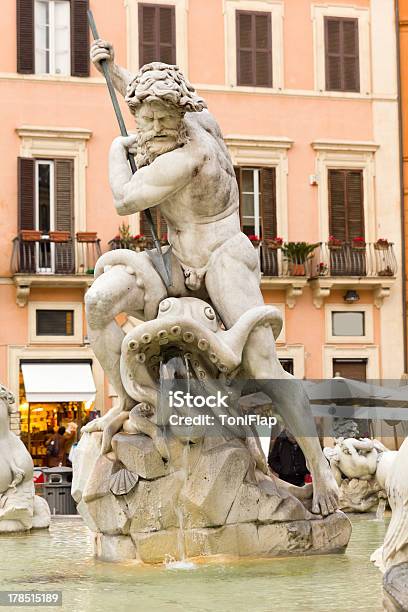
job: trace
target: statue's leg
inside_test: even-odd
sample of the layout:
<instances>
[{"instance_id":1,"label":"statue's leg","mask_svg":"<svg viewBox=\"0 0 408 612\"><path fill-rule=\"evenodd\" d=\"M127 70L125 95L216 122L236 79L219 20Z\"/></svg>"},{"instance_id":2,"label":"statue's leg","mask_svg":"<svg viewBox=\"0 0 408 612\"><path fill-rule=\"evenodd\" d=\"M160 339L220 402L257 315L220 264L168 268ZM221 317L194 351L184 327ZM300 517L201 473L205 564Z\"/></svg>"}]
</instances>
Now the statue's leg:
<instances>
[{"instance_id":1,"label":"statue's leg","mask_svg":"<svg viewBox=\"0 0 408 612\"><path fill-rule=\"evenodd\" d=\"M250 336L245 348L243 363L248 376L259 381L264 392L268 394L290 430L292 431L304 453L313 477L314 488L313 505L313 512L325 515L334 511L338 504L338 488L330 469L321 449L308 398L300 382L283 370L277 356L274 337L271 328L261 327L255 329ZM206 274L206 287L213 303L227 328L231 327L243 313L250 309L265 304L259 286L259 271L257 255L252 246L244 238L237 248L223 249Z\"/></svg>"}]
</instances>

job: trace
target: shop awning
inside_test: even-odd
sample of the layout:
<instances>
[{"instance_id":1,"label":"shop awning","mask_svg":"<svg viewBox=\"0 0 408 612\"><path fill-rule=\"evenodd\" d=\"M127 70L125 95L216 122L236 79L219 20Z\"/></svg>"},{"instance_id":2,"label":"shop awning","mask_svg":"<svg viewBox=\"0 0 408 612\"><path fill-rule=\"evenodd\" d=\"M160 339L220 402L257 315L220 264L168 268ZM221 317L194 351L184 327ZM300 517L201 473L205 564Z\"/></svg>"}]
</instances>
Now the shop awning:
<instances>
[{"instance_id":1,"label":"shop awning","mask_svg":"<svg viewBox=\"0 0 408 612\"><path fill-rule=\"evenodd\" d=\"M94 401L96 390L90 363L66 363L62 362L58 363L45 363L37 362L35 363L22 363L21 366L23 375L26 394L26 400L29 402L56 402L79 401Z\"/></svg>"}]
</instances>

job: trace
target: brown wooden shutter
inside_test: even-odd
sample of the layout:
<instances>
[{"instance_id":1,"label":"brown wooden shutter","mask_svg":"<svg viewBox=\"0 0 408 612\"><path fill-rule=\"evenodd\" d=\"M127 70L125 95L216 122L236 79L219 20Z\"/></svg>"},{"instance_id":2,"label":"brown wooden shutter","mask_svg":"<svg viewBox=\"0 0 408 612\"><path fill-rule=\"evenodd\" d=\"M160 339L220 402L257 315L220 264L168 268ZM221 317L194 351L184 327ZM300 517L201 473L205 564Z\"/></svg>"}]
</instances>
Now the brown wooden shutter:
<instances>
[{"instance_id":1,"label":"brown wooden shutter","mask_svg":"<svg viewBox=\"0 0 408 612\"><path fill-rule=\"evenodd\" d=\"M18 158L18 230L31 230L35 229L35 206L34 202L35 186L35 160L30 158Z\"/></svg>"},{"instance_id":2,"label":"brown wooden shutter","mask_svg":"<svg viewBox=\"0 0 408 612\"><path fill-rule=\"evenodd\" d=\"M337 170L331 169L328 174L329 181L329 218L330 234L339 239L347 242L357 237L364 237L364 214L363 191L363 174L361 170L345 170L341 169Z\"/></svg>"},{"instance_id":3,"label":"brown wooden shutter","mask_svg":"<svg viewBox=\"0 0 408 612\"><path fill-rule=\"evenodd\" d=\"M271 14L258 12L237 11L236 18L237 60L237 85L272 87L272 46L271 23Z\"/></svg>"},{"instance_id":4,"label":"brown wooden shutter","mask_svg":"<svg viewBox=\"0 0 408 612\"><path fill-rule=\"evenodd\" d=\"M325 57L326 89L333 91L360 91L359 66L359 46L358 23L358 19L348 19L325 17Z\"/></svg>"},{"instance_id":5,"label":"brown wooden shutter","mask_svg":"<svg viewBox=\"0 0 408 612\"><path fill-rule=\"evenodd\" d=\"M175 13L175 7L167 6L139 4L139 48L140 66L156 61L172 64L176 64L176 36Z\"/></svg>"},{"instance_id":6,"label":"brown wooden shutter","mask_svg":"<svg viewBox=\"0 0 408 612\"><path fill-rule=\"evenodd\" d=\"M88 77L90 73L89 40L89 28L87 16L87 11L89 7L89 0L71 0L71 72L72 76L84 77Z\"/></svg>"},{"instance_id":7,"label":"brown wooden shutter","mask_svg":"<svg viewBox=\"0 0 408 612\"><path fill-rule=\"evenodd\" d=\"M276 197L276 168L262 168L260 174L261 206L262 239L266 240L274 239L277 235Z\"/></svg>"},{"instance_id":8,"label":"brown wooden shutter","mask_svg":"<svg viewBox=\"0 0 408 612\"><path fill-rule=\"evenodd\" d=\"M34 0L17 0L17 72L24 74L31 74L35 72L35 49L34 38L35 34L34 21Z\"/></svg>"},{"instance_id":9,"label":"brown wooden shutter","mask_svg":"<svg viewBox=\"0 0 408 612\"><path fill-rule=\"evenodd\" d=\"M35 203L34 199L35 195L35 160L30 158L18 158L18 230L33 230L35 227ZM19 259L18 272L34 273L36 268L35 259L35 242L20 242L18 254Z\"/></svg>"},{"instance_id":10,"label":"brown wooden shutter","mask_svg":"<svg viewBox=\"0 0 408 612\"><path fill-rule=\"evenodd\" d=\"M55 229L70 232L72 238L74 233L74 162L70 159L59 159L55 161ZM55 244L55 267L57 273L68 273L74 271L74 249L73 242L67 243Z\"/></svg>"},{"instance_id":11,"label":"brown wooden shutter","mask_svg":"<svg viewBox=\"0 0 408 612\"><path fill-rule=\"evenodd\" d=\"M152 217L154 221L158 238L161 239L168 233L167 223L161 214L158 206L151 208ZM141 211L140 216L140 233L150 240L152 237L149 225L148 224L146 216Z\"/></svg>"}]
</instances>

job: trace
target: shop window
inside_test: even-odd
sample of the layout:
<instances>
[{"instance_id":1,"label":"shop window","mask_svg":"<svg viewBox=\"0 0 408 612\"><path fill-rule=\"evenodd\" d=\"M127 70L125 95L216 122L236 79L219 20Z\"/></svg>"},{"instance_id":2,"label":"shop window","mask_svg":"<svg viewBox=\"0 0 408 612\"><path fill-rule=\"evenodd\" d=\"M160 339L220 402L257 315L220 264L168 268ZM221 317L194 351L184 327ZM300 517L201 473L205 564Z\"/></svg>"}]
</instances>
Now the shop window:
<instances>
[{"instance_id":1,"label":"shop window","mask_svg":"<svg viewBox=\"0 0 408 612\"><path fill-rule=\"evenodd\" d=\"M36 310L36 336L74 336L74 310Z\"/></svg>"},{"instance_id":2,"label":"shop window","mask_svg":"<svg viewBox=\"0 0 408 612\"><path fill-rule=\"evenodd\" d=\"M345 336L349 337L354 336L365 336L365 311L335 311L331 313L332 315L332 336Z\"/></svg>"}]
</instances>

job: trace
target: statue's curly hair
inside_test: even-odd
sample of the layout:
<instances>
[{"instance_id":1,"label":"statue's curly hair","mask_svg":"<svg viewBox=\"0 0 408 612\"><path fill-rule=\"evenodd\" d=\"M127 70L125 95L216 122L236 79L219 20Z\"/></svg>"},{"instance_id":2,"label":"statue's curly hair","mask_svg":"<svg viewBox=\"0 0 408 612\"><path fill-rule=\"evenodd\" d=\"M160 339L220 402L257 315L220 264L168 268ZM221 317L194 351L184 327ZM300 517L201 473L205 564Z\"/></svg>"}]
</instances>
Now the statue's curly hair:
<instances>
[{"instance_id":1,"label":"statue's curly hair","mask_svg":"<svg viewBox=\"0 0 408 612\"><path fill-rule=\"evenodd\" d=\"M186 79L178 67L159 62L153 62L143 66L135 77L128 85L125 99L132 113L137 109L145 102L160 101L170 106L178 108L183 114L187 112L199 112L208 107L205 100L197 95L193 87Z\"/></svg>"},{"instance_id":2,"label":"statue's curly hair","mask_svg":"<svg viewBox=\"0 0 408 612\"><path fill-rule=\"evenodd\" d=\"M15 411L15 398L13 394L5 387L1 384L0 385L0 400L3 400L8 406L8 413L10 414Z\"/></svg>"}]
</instances>

